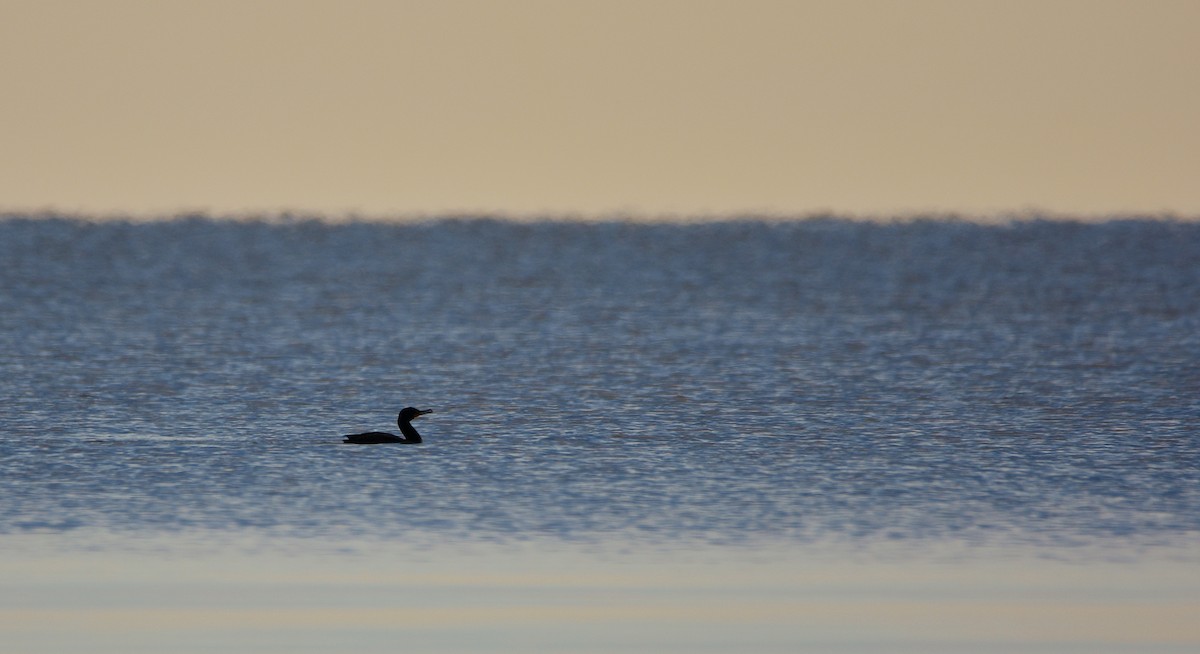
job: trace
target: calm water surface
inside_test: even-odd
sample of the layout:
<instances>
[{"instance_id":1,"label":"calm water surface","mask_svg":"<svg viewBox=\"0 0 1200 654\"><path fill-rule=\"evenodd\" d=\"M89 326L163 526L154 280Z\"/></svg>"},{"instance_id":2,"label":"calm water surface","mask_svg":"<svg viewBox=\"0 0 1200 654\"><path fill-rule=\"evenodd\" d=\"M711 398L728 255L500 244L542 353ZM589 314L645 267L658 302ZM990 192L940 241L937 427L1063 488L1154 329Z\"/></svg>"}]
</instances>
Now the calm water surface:
<instances>
[{"instance_id":1,"label":"calm water surface","mask_svg":"<svg viewBox=\"0 0 1200 654\"><path fill-rule=\"evenodd\" d=\"M696 554L720 577L731 559L755 558L772 570L796 570L797 552L838 551L874 566L889 558L928 561L932 551L978 561L1011 552L1088 567L1172 559L1195 590L1200 509L1200 224L1144 220L1091 224L1043 220L991 226L960 222L740 221L708 224L530 223L464 219L411 224L183 220L129 223L10 217L0 222L0 474L0 546L21 562L151 551L172 561L232 551L368 561L377 550L426 557L430 565L482 560L471 551L572 552L603 552L611 562L632 551L642 561ZM340 434L390 428L406 404L435 411L417 421L426 445L368 447L340 445ZM781 617L762 651L795 651L799 642L839 643L834 634L806 641ZM696 649L651 629L624 642ZM27 651L70 651L31 636ZM1194 630L1160 647L1200 643ZM977 633L978 647L1002 642Z\"/></svg>"}]
</instances>

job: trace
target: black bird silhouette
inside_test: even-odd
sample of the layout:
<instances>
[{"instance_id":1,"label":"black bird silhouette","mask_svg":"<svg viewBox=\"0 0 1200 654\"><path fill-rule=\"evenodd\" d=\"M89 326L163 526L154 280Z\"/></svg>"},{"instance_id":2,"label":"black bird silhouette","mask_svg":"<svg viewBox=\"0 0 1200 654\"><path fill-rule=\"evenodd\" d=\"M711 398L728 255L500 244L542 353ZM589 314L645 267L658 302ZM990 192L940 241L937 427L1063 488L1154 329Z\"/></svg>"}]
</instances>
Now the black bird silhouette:
<instances>
[{"instance_id":1,"label":"black bird silhouette","mask_svg":"<svg viewBox=\"0 0 1200 654\"><path fill-rule=\"evenodd\" d=\"M353 444L373 444L392 443L415 444L422 443L422 439L418 432L410 423L414 418L433 412L429 410L421 410L411 407L406 407L399 412L397 423L403 436L398 436L385 432L369 432L344 436L344 443Z\"/></svg>"}]
</instances>

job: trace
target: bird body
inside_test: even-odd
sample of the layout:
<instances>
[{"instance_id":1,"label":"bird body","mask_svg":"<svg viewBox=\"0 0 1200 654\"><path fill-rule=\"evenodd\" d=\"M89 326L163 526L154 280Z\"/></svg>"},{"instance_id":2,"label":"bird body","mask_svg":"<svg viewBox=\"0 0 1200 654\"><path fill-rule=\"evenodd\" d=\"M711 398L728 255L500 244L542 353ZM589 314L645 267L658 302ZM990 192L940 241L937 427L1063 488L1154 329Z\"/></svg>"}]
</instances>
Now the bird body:
<instances>
[{"instance_id":1,"label":"bird body","mask_svg":"<svg viewBox=\"0 0 1200 654\"><path fill-rule=\"evenodd\" d=\"M346 435L343 442L350 444L372 444L395 443L403 443L410 442L406 439L391 433L383 432L368 432L359 434ZM418 439L412 443L419 443L423 441Z\"/></svg>"},{"instance_id":2,"label":"bird body","mask_svg":"<svg viewBox=\"0 0 1200 654\"><path fill-rule=\"evenodd\" d=\"M402 436L398 436L387 432L369 432L344 436L344 443L351 444L380 444L389 443L418 444L423 442L421 436L411 424L411 420L431 412L431 410L421 410L411 407L406 407L400 411L397 420Z\"/></svg>"}]
</instances>

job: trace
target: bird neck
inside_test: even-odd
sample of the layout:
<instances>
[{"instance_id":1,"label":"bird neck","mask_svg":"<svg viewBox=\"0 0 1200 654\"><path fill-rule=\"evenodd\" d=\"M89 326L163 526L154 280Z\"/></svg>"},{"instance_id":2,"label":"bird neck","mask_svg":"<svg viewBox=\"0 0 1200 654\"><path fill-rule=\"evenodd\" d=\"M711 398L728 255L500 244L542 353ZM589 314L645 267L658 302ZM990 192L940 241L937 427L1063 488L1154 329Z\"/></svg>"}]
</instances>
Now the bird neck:
<instances>
[{"instance_id":1,"label":"bird neck","mask_svg":"<svg viewBox=\"0 0 1200 654\"><path fill-rule=\"evenodd\" d=\"M417 431L409 422L399 421L398 425L407 442L416 443L422 442L421 437Z\"/></svg>"}]
</instances>

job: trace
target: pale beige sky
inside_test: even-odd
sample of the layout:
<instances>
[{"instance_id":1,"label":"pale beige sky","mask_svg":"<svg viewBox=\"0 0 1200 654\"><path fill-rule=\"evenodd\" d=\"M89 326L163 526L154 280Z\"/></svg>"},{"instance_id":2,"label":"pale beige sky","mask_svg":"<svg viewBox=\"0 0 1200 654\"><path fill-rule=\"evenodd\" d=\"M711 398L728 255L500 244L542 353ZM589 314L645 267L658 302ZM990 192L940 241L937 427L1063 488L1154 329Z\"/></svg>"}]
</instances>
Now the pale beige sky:
<instances>
[{"instance_id":1,"label":"pale beige sky","mask_svg":"<svg viewBox=\"0 0 1200 654\"><path fill-rule=\"evenodd\" d=\"M530 214L813 212L884 214L928 210L989 214L1035 208L1060 213L1165 212L1200 216L1200 1L1022 0L770 2L763 1L561 0L391 2L360 0L0 0L0 209L156 213L186 210L409 214L478 211Z\"/></svg>"}]
</instances>

